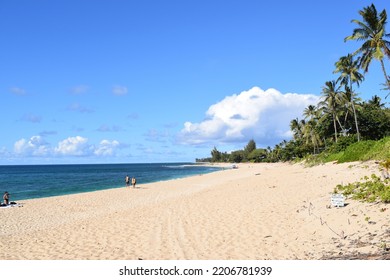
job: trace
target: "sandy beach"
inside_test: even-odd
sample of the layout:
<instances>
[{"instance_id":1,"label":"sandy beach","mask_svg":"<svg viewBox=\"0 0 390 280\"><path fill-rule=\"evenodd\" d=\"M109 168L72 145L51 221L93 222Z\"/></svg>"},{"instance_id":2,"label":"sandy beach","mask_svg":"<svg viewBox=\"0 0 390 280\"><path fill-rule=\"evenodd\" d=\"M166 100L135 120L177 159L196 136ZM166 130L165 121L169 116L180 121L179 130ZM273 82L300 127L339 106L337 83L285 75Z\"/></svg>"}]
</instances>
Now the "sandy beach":
<instances>
[{"instance_id":1,"label":"sandy beach","mask_svg":"<svg viewBox=\"0 0 390 280\"><path fill-rule=\"evenodd\" d=\"M240 164L238 169L227 169L209 174L149 184L138 183L136 189L124 188L48 198L17 201L24 206L0 209L2 224L0 228L0 259L5 260L120 260L159 259L212 260L249 259L278 260L292 259L307 260L342 258L369 258L373 256L387 259L390 245L390 206L382 203L363 203L347 199L347 206L340 208L330 207L330 195L337 184L359 181L364 175L381 174L375 162L356 163L328 164L308 168L300 164L279 163L271 164Z\"/></svg>"}]
</instances>

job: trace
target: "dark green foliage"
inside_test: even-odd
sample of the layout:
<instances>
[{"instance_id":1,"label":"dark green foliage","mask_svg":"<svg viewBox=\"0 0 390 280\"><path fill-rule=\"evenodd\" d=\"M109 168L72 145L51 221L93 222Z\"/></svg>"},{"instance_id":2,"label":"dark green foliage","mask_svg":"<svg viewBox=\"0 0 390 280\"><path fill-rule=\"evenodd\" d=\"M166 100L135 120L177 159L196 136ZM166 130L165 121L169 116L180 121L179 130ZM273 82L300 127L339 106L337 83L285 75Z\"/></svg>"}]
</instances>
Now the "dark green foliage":
<instances>
[{"instance_id":1,"label":"dark green foliage","mask_svg":"<svg viewBox=\"0 0 390 280\"><path fill-rule=\"evenodd\" d=\"M220 162L222 158L221 152L217 150L217 149L215 146L211 152L211 162Z\"/></svg>"},{"instance_id":2,"label":"dark green foliage","mask_svg":"<svg viewBox=\"0 0 390 280\"><path fill-rule=\"evenodd\" d=\"M361 105L362 109L359 111L358 116L360 127L361 127L360 132L364 139L377 140L390 135L390 113L389 109L385 109L375 104L368 102Z\"/></svg>"},{"instance_id":3,"label":"dark green foliage","mask_svg":"<svg viewBox=\"0 0 390 280\"><path fill-rule=\"evenodd\" d=\"M248 154L247 159L251 162L262 162L266 159L267 155L267 151L264 149L257 149L253 150Z\"/></svg>"},{"instance_id":4,"label":"dark green foliage","mask_svg":"<svg viewBox=\"0 0 390 280\"><path fill-rule=\"evenodd\" d=\"M331 146L328 149L328 153L337 153L346 150L346 148L352 144L357 142L357 140L356 136L353 135L349 136L340 137L337 142L333 142Z\"/></svg>"},{"instance_id":5,"label":"dark green foliage","mask_svg":"<svg viewBox=\"0 0 390 280\"><path fill-rule=\"evenodd\" d=\"M248 155L253 151L256 150L256 144L254 140L252 139L251 139L246 146L244 150L247 156Z\"/></svg>"},{"instance_id":6,"label":"dark green foliage","mask_svg":"<svg viewBox=\"0 0 390 280\"><path fill-rule=\"evenodd\" d=\"M233 151L230 156L229 159L230 162L240 163L241 162L245 159L245 154L244 150L240 150L236 151Z\"/></svg>"}]
</instances>

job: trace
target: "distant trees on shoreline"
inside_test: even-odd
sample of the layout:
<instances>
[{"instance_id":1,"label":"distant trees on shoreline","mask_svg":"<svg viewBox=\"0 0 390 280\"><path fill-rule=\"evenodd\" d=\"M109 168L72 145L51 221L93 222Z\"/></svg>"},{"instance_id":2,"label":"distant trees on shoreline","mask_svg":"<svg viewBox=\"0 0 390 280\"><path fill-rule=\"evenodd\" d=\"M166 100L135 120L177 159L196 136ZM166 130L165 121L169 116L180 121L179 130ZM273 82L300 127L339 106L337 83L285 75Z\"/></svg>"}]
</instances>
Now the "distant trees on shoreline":
<instances>
[{"instance_id":1,"label":"distant trees on shoreline","mask_svg":"<svg viewBox=\"0 0 390 280\"><path fill-rule=\"evenodd\" d=\"M207 158L200 159L196 159L196 162L230 162L234 163L247 162L262 162L267 156L267 149L257 149L255 141L252 138L245 147L241 150L232 151L231 153L225 152L220 152L215 146L211 152L211 157Z\"/></svg>"}]
</instances>

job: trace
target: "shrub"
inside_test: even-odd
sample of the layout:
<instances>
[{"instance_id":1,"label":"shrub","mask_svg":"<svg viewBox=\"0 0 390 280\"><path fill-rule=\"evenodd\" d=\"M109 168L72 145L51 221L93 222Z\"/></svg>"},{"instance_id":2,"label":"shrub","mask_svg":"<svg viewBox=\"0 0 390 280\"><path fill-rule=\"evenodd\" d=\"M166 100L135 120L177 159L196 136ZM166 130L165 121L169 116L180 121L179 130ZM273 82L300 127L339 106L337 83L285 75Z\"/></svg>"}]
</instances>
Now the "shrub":
<instances>
[{"instance_id":1,"label":"shrub","mask_svg":"<svg viewBox=\"0 0 390 280\"><path fill-rule=\"evenodd\" d=\"M337 185L334 191L336 192L340 192L346 196L356 200L368 202L372 202L379 201L386 203L390 202L390 179L382 179L374 174L372 174L370 178L366 176L363 179L365 180L363 182L359 182L351 183L345 186L341 185Z\"/></svg>"},{"instance_id":2,"label":"shrub","mask_svg":"<svg viewBox=\"0 0 390 280\"><path fill-rule=\"evenodd\" d=\"M351 135L351 136L340 137L338 140L338 142L335 142L329 147L328 152L331 153L338 153L342 151L346 150L347 147L357 142L357 139L355 135Z\"/></svg>"},{"instance_id":3,"label":"shrub","mask_svg":"<svg viewBox=\"0 0 390 280\"><path fill-rule=\"evenodd\" d=\"M362 160L363 157L367 155L376 142L372 140L367 140L369 141L363 141L355 143L347 147L347 148L344 152L344 153L339 159L339 163L346 162L357 161Z\"/></svg>"}]
</instances>

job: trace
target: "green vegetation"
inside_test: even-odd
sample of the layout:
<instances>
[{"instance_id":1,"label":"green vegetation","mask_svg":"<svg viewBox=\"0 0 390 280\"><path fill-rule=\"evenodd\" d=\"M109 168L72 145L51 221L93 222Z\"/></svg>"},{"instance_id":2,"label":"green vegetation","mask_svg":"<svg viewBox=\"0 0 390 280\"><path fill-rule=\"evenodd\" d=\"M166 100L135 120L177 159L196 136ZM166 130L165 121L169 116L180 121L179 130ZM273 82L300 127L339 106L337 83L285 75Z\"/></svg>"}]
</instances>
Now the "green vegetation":
<instances>
[{"instance_id":1,"label":"green vegetation","mask_svg":"<svg viewBox=\"0 0 390 280\"><path fill-rule=\"evenodd\" d=\"M335 161L339 163L356 161L379 160L383 160L385 161L390 158L390 137L386 137L378 141L370 140L362 141L349 144L350 138L342 138L342 141L341 141L322 153L317 155L310 155L305 158L309 164L323 163Z\"/></svg>"},{"instance_id":2,"label":"green vegetation","mask_svg":"<svg viewBox=\"0 0 390 280\"><path fill-rule=\"evenodd\" d=\"M261 162L267 158L267 150L263 149L257 149L255 141L252 138L248 143L243 150L239 150L231 152L230 154L226 152L222 153L223 152L218 151L215 146L211 152L211 158L196 159L197 162L233 162L237 163L244 162Z\"/></svg>"},{"instance_id":3,"label":"green vegetation","mask_svg":"<svg viewBox=\"0 0 390 280\"><path fill-rule=\"evenodd\" d=\"M366 202L375 202L380 201L386 203L390 203L390 179L383 179L379 177L374 174L372 174L371 178L367 177L367 176L363 178L364 182L358 182L349 184L345 186L341 185L337 185L335 189L335 193L341 192L344 195L353 199Z\"/></svg>"}]
</instances>

